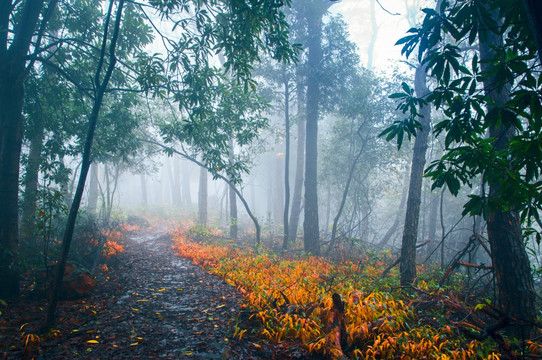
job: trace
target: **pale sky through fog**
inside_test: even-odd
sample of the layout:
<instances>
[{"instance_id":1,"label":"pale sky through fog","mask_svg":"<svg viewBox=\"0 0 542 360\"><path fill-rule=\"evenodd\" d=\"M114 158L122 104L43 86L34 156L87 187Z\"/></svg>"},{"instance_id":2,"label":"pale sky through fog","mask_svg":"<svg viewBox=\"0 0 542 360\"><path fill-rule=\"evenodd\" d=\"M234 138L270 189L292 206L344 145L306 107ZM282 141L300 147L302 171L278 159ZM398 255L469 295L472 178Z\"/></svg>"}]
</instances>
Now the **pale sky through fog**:
<instances>
[{"instance_id":1,"label":"pale sky through fog","mask_svg":"<svg viewBox=\"0 0 542 360\"><path fill-rule=\"evenodd\" d=\"M409 28L408 22L406 19L406 13L405 0L380 0L381 7L375 0L342 0L331 7L330 12L333 14L340 13L348 24L351 40L357 44L362 64L367 66L367 50L371 37L371 23L370 2L374 1L377 24L379 28L377 40L374 51L374 56L373 65L376 70L384 70L395 63L400 60L405 60L404 56L401 56L401 46L394 46L397 40L404 36ZM409 4L416 1L409 0Z\"/></svg>"}]
</instances>

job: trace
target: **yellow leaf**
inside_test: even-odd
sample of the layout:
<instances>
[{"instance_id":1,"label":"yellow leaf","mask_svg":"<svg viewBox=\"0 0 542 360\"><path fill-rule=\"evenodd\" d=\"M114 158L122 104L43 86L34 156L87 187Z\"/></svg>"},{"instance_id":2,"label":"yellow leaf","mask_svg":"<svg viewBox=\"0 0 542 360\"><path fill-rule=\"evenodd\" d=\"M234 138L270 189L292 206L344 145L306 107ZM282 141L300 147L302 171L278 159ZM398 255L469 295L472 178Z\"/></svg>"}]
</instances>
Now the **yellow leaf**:
<instances>
[{"instance_id":1,"label":"yellow leaf","mask_svg":"<svg viewBox=\"0 0 542 360\"><path fill-rule=\"evenodd\" d=\"M131 343L130 346L134 346L138 345L138 342L134 342L136 343Z\"/></svg>"},{"instance_id":2,"label":"yellow leaf","mask_svg":"<svg viewBox=\"0 0 542 360\"><path fill-rule=\"evenodd\" d=\"M100 343L96 340L88 340L87 343L92 344L97 344Z\"/></svg>"}]
</instances>

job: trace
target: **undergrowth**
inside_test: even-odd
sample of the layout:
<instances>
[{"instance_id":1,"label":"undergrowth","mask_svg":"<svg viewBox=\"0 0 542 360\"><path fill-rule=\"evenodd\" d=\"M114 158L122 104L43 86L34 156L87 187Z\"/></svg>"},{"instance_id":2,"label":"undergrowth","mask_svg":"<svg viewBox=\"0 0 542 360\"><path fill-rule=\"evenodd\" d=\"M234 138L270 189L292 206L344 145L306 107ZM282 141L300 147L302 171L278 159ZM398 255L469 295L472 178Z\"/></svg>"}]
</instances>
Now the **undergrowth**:
<instances>
[{"instance_id":1,"label":"undergrowth","mask_svg":"<svg viewBox=\"0 0 542 360\"><path fill-rule=\"evenodd\" d=\"M452 290L440 288L429 281L420 281L416 288L408 289L399 287L397 271L392 271L384 278L379 277L389 263L385 261L386 256L367 256L357 263L350 261L332 262L322 258L303 256L288 258L260 249L256 251L252 248L240 247L233 241L218 241L216 235L213 241L203 241L200 235L212 231L192 230L186 225L172 232L174 247L178 254L189 258L210 272L218 275L237 288L245 298L245 308L253 322L257 320L258 327L242 328L236 325L234 337L242 339L246 332L256 332L270 341L279 342L292 339L298 339L307 350L332 358L340 358L344 355L352 359L501 359L501 354L497 346L491 339L480 341L468 338L459 330L447 304L459 302ZM344 317L346 321L346 341L341 350L333 346L332 335L325 327L325 317L333 308L333 293L339 294L345 303Z\"/></svg>"}]
</instances>

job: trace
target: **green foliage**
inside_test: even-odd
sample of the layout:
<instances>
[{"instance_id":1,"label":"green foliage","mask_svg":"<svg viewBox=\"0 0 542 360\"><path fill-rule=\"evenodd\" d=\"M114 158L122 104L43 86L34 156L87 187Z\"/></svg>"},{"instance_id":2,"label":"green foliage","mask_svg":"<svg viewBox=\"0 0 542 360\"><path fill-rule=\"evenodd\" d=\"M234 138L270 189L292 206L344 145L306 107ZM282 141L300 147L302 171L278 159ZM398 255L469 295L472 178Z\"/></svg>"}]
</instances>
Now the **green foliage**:
<instances>
[{"instance_id":1,"label":"green foliage","mask_svg":"<svg viewBox=\"0 0 542 360\"><path fill-rule=\"evenodd\" d=\"M409 34L396 43L403 46L402 52L408 56L417 48L419 60L424 63L437 84L425 99L416 99L407 87L391 97L400 100L399 108L410 116L408 120L395 124L383 133L389 141L397 135L399 147L404 134L414 135L416 126L412 126L417 116L416 107L424 103L433 105L446 116L434 126L434 133L444 137L445 154L428 166L425 174L433 180L433 188L445 186L456 196L463 185L474 187L472 180L480 176L484 185L499 185L500 196L490 198L485 194L471 196L465 207L464 213L488 215L488 209L500 210L519 209L523 221L539 220L542 184L539 180L539 169L542 164L541 137L542 94L539 89L542 84L532 36L527 26L526 16L522 6L499 0L488 1L489 7L482 3L469 1L443 2L439 13L430 9L424 9L425 17L420 27L409 30ZM490 67L480 63L476 45L486 39L478 37L481 29L487 29L503 35L503 45L493 46L494 54ZM509 99L503 106L496 107L484 92L484 84L490 78L498 91L508 84L513 85ZM499 139L486 136L487 131L502 126L515 132L507 149L496 151L495 146ZM502 20L502 24L497 23L494 19L495 12ZM492 70L483 71L484 67Z\"/></svg>"},{"instance_id":2,"label":"green foliage","mask_svg":"<svg viewBox=\"0 0 542 360\"><path fill-rule=\"evenodd\" d=\"M222 79L218 84L201 84L207 94L203 98L196 94L193 97L192 110L187 117L179 120L174 118L160 124L161 135L168 143L176 141L190 146L193 152L201 154L203 161L215 176L219 173L224 173L235 183L240 183L241 175L248 172L246 157L250 155L242 152L234 154L233 162L229 155L229 140L233 139L241 147L249 144L258 137L259 131L267 126L268 122L264 112L268 109L268 102L249 89L245 89L242 85ZM190 92L201 92L201 88L194 87Z\"/></svg>"}]
</instances>

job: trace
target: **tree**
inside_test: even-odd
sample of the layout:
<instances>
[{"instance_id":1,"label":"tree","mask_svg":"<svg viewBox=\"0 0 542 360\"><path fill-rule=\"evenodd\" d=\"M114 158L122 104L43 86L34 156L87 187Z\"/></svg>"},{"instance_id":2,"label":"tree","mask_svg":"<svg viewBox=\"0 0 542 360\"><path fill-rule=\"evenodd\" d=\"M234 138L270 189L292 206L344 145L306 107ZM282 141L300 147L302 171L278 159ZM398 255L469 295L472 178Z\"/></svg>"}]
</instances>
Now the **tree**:
<instances>
[{"instance_id":1,"label":"tree","mask_svg":"<svg viewBox=\"0 0 542 360\"><path fill-rule=\"evenodd\" d=\"M22 108L24 97L23 80L37 60L48 66L71 82L82 92L92 93L95 84L83 85L93 69L93 61L84 61L91 54L93 59L99 56L100 49L93 45L94 35L100 33L91 21L82 36L60 38L50 35L51 42L45 46L40 45L58 1L51 0L46 8L43 0L28 0L19 2L5 1L0 5L0 102L3 110L0 120L0 185L0 201L4 204L0 216L1 266L0 297L12 297L18 295L18 212L17 201L23 121ZM196 99L183 91L191 87L207 59L210 49L223 51L227 59L226 68L234 72L237 78L248 84L253 84L250 80L251 63L257 60L261 49L268 50L277 59L283 60L292 58L296 50L287 42L287 25L283 18L280 6L274 6L276 1L266 0L261 7L248 6L244 1L231 3L205 1L175 2L151 2L151 6L162 14L162 19L173 20L176 27L185 30L179 41L164 41L173 47L166 49L170 56L167 68L182 75L177 79L160 76L160 70L164 70L163 62L156 61L156 57L142 54L130 66L140 70L137 79L140 90L148 92L152 88L160 92L167 88L186 109L190 109L193 115L202 97ZM130 38L120 37L117 51L119 55L132 46ZM122 26L127 27L140 25L138 16L129 16ZM126 11L144 12L149 8L140 4L129 4ZM99 9L86 1L74 7L69 4L66 8L78 12L81 7ZM63 64L78 65L82 70L76 75L67 71ZM120 81L131 76L119 72L110 76ZM192 19L184 15L187 6L194 10ZM77 22L78 16L66 16L65 23ZM184 26L196 19L203 27ZM57 63L50 60L56 56L66 56ZM96 97L93 104L102 103ZM60 45L61 51L52 51ZM71 51L83 47L84 51ZM145 18L150 21L151 17L145 14Z\"/></svg>"},{"instance_id":2,"label":"tree","mask_svg":"<svg viewBox=\"0 0 542 360\"><path fill-rule=\"evenodd\" d=\"M535 55L537 47L523 7L499 0L481 2L459 1L452 4L444 3L439 12L424 8L425 18L420 28L410 29L410 35L398 40L407 56L418 47L418 59L424 58L430 72L437 82L435 89L424 99L417 99L404 93L396 96L403 97L405 105L422 102L430 103L443 111L445 118L435 125L435 134L444 136L444 155L432 163L425 172L433 181L433 188L445 186L456 196L462 186L472 187L473 179L482 178L482 194L472 194L464 207L464 214L483 215L488 223L488 237L497 284L500 306L512 320L511 335L522 338L529 335L535 310L533 285L529 262L525 247L530 233L540 239L540 234L529 225L534 221L538 222L541 205L539 170L542 163L542 153L539 138L541 130L542 100L537 88L541 84L532 73L540 66ZM403 132L413 133L415 121L411 119L400 126ZM407 111L415 112L411 105Z\"/></svg>"},{"instance_id":3,"label":"tree","mask_svg":"<svg viewBox=\"0 0 542 360\"><path fill-rule=\"evenodd\" d=\"M323 17L332 3L316 0L304 1L302 10L307 24L307 36L306 45L308 52L307 68L306 117L306 138L305 161L305 184L304 207L304 248L307 253L318 256L320 252L320 242L318 208L317 176L318 132L318 122L320 114L321 98L320 80L322 75L322 28Z\"/></svg>"},{"instance_id":4,"label":"tree","mask_svg":"<svg viewBox=\"0 0 542 360\"><path fill-rule=\"evenodd\" d=\"M67 260L75 227L76 220L83 194L87 175L91 164L91 152L94 136L103 98L116 65L117 59L115 53L120 30L124 0L120 0L117 6L111 37L108 36L109 26L109 22L113 14L113 10L114 0L110 0L104 26L104 30L99 59L94 77L95 85L95 95L91 112L88 117L88 130L84 145L83 156L79 178L76 191L74 197L70 210L61 246L61 256L56 271L50 297L45 327L49 328L54 324L58 299Z\"/></svg>"},{"instance_id":5,"label":"tree","mask_svg":"<svg viewBox=\"0 0 542 360\"><path fill-rule=\"evenodd\" d=\"M51 1L43 13L44 0L29 0L21 2L3 1L0 7L0 107L2 111L0 115L0 203L3 204L0 211L0 298L11 298L19 295L18 248L19 239L18 208L19 162L21 151L23 132L23 118L22 113L24 97L24 80L33 62L29 63L27 59L40 15L44 15L34 46L35 52L39 49L42 36L47 24L47 20L56 5L56 1ZM13 17L18 17L16 22Z\"/></svg>"}]
</instances>

